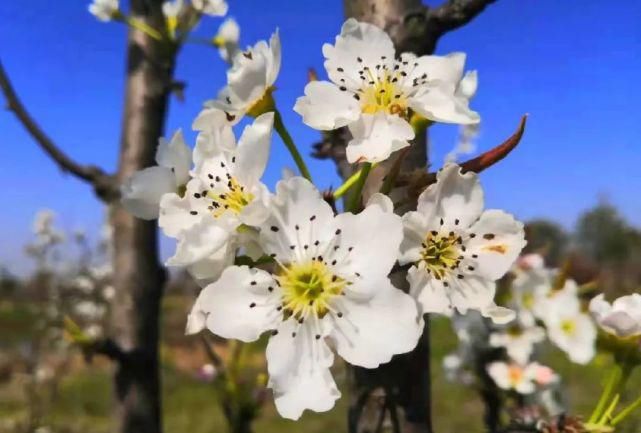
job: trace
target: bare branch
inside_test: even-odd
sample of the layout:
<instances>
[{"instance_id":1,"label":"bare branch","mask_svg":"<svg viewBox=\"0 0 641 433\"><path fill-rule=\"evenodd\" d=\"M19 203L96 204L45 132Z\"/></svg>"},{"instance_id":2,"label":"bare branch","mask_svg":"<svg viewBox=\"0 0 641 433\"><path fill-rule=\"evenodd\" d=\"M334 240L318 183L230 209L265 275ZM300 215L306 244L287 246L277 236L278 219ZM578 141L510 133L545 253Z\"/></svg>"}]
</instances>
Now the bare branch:
<instances>
[{"instance_id":1,"label":"bare branch","mask_svg":"<svg viewBox=\"0 0 641 433\"><path fill-rule=\"evenodd\" d=\"M468 23L484 10L488 6L497 0L448 0L444 3L436 8L427 8L426 15L427 27L439 37L448 32L464 25Z\"/></svg>"},{"instance_id":2,"label":"bare branch","mask_svg":"<svg viewBox=\"0 0 641 433\"><path fill-rule=\"evenodd\" d=\"M86 361L90 363L95 355L102 355L113 361L120 363L125 361L127 354L115 341L110 338L106 338L93 341L81 347Z\"/></svg>"},{"instance_id":3,"label":"bare branch","mask_svg":"<svg viewBox=\"0 0 641 433\"><path fill-rule=\"evenodd\" d=\"M0 63L0 88L6 99L7 103L7 108L12 111L19 121L45 153L49 155L62 170L64 172L70 173L92 185L97 195L104 201L110 201L115 199L118 194L118 189L114 177L106 173L98 167L91 165L83 165L79 164L73 160L57 146L47 134L42 129L26 109L18 97L11 83L1 62Z\"/></svg>"}]
</instances>

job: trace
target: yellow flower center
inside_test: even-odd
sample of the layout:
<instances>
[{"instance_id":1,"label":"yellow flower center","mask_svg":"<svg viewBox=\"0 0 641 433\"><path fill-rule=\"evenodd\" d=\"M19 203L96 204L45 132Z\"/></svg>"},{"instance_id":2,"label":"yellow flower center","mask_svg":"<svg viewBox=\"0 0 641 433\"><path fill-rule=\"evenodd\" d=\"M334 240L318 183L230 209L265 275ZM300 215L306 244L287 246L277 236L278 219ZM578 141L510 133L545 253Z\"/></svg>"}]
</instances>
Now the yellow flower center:
<instances>
[{"instance_id":1,"label":"yellow flower center","mask_svg":"<svg viewBox=\"0 0 641 433\"><path fill-rule=\"evenodd\" d=\"M576 323L574 320L570 319L566 319L561 322L561 329L565 334L570 335L574 334L576 330Z\"/></svg>"},{"instance_id":2,"label":"yellow flower center","mask_svg":"<svg viewBox=\"0 0 641 433\"><path fill-rule=\"evenodd\" d=\"M423 249L421 252L421 259L428 271L438 280L442 279L452 270L456 269L462 259L460 252L461 237L452 232L445 234L441 234L433 230L427 235L426 240L422 243Z\"/></svg>"},{"instance_id":3,"label":"yellow flower center","mask_svg":"<svg viewBox=\"0 0 641 433\"><path fill-rule=\"evenodd\" d=\"M330 301L335 297L342 294L348 283L343 279L333 274L322 261L313 260L308 262L291 264L284 267L282 273L276 277L282 291L282 304L286 315L291 316L300 321L312 315L322 318L331 310Z\"/></svg>"},{"instance_id":4,"label":"yellow flower center","mask_svg":"<svg viewBox=\"0 0 641 433\"><path fill-rule=\"evenodd\" d=\"M240 213L246 205L253 201L254 197L252 193L245 191L244 187L234 177L230 177L227 184L227 191L218 193L218 192L211 191L207 192L208 198L214 200L210 208L214 217L218 218L227 211L230 211L236 214Z\"/></svg>"},{"instance_id":5,"label":"yellow flower center","mask_svg":"<svg viewBox=\"0 0 641 433\"><path fill-rule=\"evenodd\" d=\"M379 112L384 112L406 118L408 117L408 101L402 89L396 84L400 78L400 74L384 71L381 77L374 77L368 68L365 72L369 75L368 85L360 90L361 109L364 114L375 114Z\"/></svg>"},{"instance_id":6,"label":"yellow flower center","mask_svg":"<svg viewBox=\"0 0 641 433\"><path fill-rule=\"evenodd\" d=\"M260 98L250 104L249 108L247 110L247 114L255 118L265 113L270 112L275 110L275 102L273 96L274 86L269 86L265 91Z\"/></svg>"}]
</instances>

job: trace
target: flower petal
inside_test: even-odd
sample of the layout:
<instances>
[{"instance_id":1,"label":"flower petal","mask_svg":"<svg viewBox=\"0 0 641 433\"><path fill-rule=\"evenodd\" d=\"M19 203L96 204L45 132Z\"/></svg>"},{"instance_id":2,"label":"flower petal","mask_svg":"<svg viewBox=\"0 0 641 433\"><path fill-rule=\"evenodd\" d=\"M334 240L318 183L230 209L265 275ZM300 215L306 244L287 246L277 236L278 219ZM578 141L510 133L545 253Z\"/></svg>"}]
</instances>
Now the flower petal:
<instances>
[{"instance_id":1,"label":"flower petal","mask_svg":"<svg viewBox=\"0 0 641 433\"><path fill-rule=\"evenodd\" d=\"M324 412L331 409L340 395L329 369L333 362L333 356L323 338L316 337L318 331L313 329L309 320L300 326L294 319L283 321L278 328L277 333L270 338L266 353L269 376L269 386L273 391L277 410L283 417L296 420L301 416L304 410L308 409L318 412ZM322 336L326 335L328 329L321 329Z\"/></svg>"},{"instance_id":2,"label":"flower petal","mask_svg":"<svg viewBox=\"0 0 641 433\"><path fill-rule=\"evenodd\" d=\"M310 247L317 239L321 244L335 234L330 231L334 215L332 209L323 199L320 193L313 184L301 177L293 177L289 179L280 181L276 186L277 194L271 201L270 214L261 227L260 242L267 254L275 254L280 261L288 263L294 260L299 261L316 255L316 249ZM309 247L302 249L303 244Z\"/></svg>"},{"instance_id":3,"label":"flower petal","mask_svg":"<svg viewBox=\"0 0 641 433\"><path fill-rule=\"evenodd\" d=\"M144 169L133 174L121 187L121 201L124 207L131 213L137 217L142 219L151 220L159 217L159 204L163 195L172 192L176 192L176 180L174 175L169 168L156 166Z\"/></svg>"},{"instance_id":4,"label":"flower petal","mask_svg":"<svg viewBox=\"0 0 641 433\"><path fill-rule=\"evenodd\" d=\"M363 162L379 162L388 158L392 152L403 148L409 146L408 141L413 139L415 135L413 129L410 124L399 116L387 114L383 112L379 112L373 115L364 114L355 122L349 124L349 129L353 137L347 145L346 154L348 162L352 163Z\"/></svg>"},{"instance_id":5,"label":"flower petal","mask_svg":"<svg viewBox=\"0 0 641 433\"><path fill-rule=\"evenodd\" d=\"M449 287L445 287L442 280L437 280L433 278L422 269L412 266L408 272L407 280L410 286L410 295L417 301L421 315L425 313L436 313L448 316L452 314L453 308L450 300Z\"/></svg>"},{"instance_id":6,"label":"flower petal","mask_svg":"<svg viewBox=\"0 0 641 433\"><path fill-rule=\"evenodd\" d=\"M271 275L264 271L243 266L232 266L225 270L218 281L205 287L199 295L190 313L187 326L187 333L197 332L205 326L213 333L222 337L238 339L245 342L255 341L265 331L276 328L282 316L276 309L280 297L277 286Z\"/></svg>"},{"instance_id":7,"label":"flower petal","mask_svg":"<svg viewBox=\"0 0 641 433\"><path fill-rule=\"evenodd\" d=\"M477 254L476 265L476 272L489 279L496 280L502 277L511 267L526 244L523 225L512 216L500 210L488 210L483 213L478 221L469 230L476 235L467 242L468 254Z\"/></svg>"},{"instance_id":8,"label":"flower petal","mask_svg":"<svg viewBox=\"0 0 641 433\"><path fill-rule=\"evenodd\" d=\"M469 100L461 94L457 94L455 88L450 86L439 83L433 83L426 86L415 95L409 98L409 106L418 113L427 119L438 122L460 124L465 125L472 124L476 124L480 122L480 116L469 108Z\"/></svg>"},{"instance_id":9,"label":"flower petal","mask_svg":"<svg viewBox=\"0 0 641 433\"><path fill-rule=\"evenodd\" d=\"M175 254L166 261L167 266L186 266L191 265L211 255L230 241L231 231L229 228L222 225L213 218L203 218L194 225L180 233L176 249Z\"/></svg>"},{"instance_id":10,"label":"flower petal","mask_svg":"<svg viewBox=\"0 0 641 433\"><path fill-rule=\"evenodd\" d=\"M192 159L191 151L185 143L183 134L180 128L174 134L168 143L164 138L160 137L155 159L158 165L169 169L174 173L176 186L185 185L189 179L189 171Z\"/></svg>"},{"instance_id":11,"label":"flower petal","mask_svg":"<svg viewBox=\"0 0 641 433\"><path fill-rule=\"evenodd\" d=\"M350 83L360 83L358 71L366 66L374 71L377 65L391 65L395 56L395 49L391 38L379 27L350 18L343 24L340 35L336 37L334 45L325 44L322 49L326 60L324 65L331 80L338 84L341 78L346 77Z\"/></svg>"},{"instance_id":12,"label":"flower petal","mask_svg":"<svg viewBox=\"0 0 641 433\"><path fill-rule=\"evenodd\" d=\"M343 313L343 317L335 319L335 325L331 337L335 344L338 354L351 364L373 369L379 365L390 361L393 355L411 351L416 345L423 329L423 322L418 316L416 304L410 296L395 288L387 278L383 278L376 282L376 291L371 298L365 300L352 298L348 295L340 299L336 306Z\"/></svg>"},{"instance_id":13,"label":"flower petal","mask_svg":"<svg viewBox=\"0 0 641 433\"><path fill-rule=\"evenodd\" d=\"M243 185L250 186L258 183L264 172L268 161L271 141L274 116L274 112L269 112L261 115L255 119L253 123L245 128L238 142L238 147L235 152L236 158L233 168L233 174L240 180Z\"/></svg>"},{"instance_id":14,"label":"flower petal","mask_svg":"<svg viewBox=\"0 0 641 433\"><path fill-rule=\"evenodd\" d=\"M469 172L462 174L459 166L455 164L446 164L437 174L437 182L429 186L418 198L417 210L436 226L440 225L439 219L443 219L443 226L446 230L457 226L466 228L479 218L484 206L484 194L476 174Z\"/></svg>"},{"instance_id":15,"label":"flower petal","mask_svg":"<svg viewBox=\"0 0 641 433\"><path fill-rule=\"evenodd\" d=\"M333 130L347 125L357 120L360 115L360 104L354 99L353 94L341 90L334 84L324 81L313 81L306 85L304 92L305 96L298 98L294 107L294 110L303 117L303 122L310 127L320 130Z\"/></svg>"}]
</instances>

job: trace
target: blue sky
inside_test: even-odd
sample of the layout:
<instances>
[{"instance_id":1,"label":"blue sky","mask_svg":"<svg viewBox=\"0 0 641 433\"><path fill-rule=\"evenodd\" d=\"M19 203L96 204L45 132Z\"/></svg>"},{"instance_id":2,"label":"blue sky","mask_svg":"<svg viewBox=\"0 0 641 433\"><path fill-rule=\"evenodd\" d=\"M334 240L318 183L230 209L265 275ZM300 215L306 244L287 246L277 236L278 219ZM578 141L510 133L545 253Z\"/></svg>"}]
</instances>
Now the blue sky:
<instances>
[{"instance_id":1,"label":"blue sky","mask_svg":"<svg viewBox=\"0 0 641 433\"><path fill-rule=\"evenodd\" d=\"M469 69L478 69L481 87L472 105L482 115L482 131L477 143L480 150L488 149L510 135L522 113L530 113L529 127L521 146L505 161L482 176L488 207L501 207L526 220L537 217L552 218L569 228L579 213L605 195L632 222L641 226L641 204L640 193L641 89L641 2L632 1L613 3L605 0L500 0L469 25L442 38L436 53L466 51ZM34 0L27 2L1 1L0 11L0 56L25 104L59 145L80 162L99 164L110 170L115 168L123 92L125 29L117 24L100 24L85 11L89 0L62 0L53 8L51 0ZM0 111L0 179L4 206L0 218L0 263L22 273L27 267L22 247L30 237L31 220L38 209L51 208L60 215L60 224L67 229L82 227L95 233L104 213L88 186L59 172L9 113ZM324 76L321 45L332 40L343 22L342 1L230 0L230 13L241 25L243 46L268 37L278 26L283 43L283 66L278 82L277 102L303 154L319 135L303 124L291 108L305 85L307 68L313 67ZM225 66L215 51L197 45L185 47L180 57L176 78L187 82L186 103L172 101L167 131L182 127L187 131L203 100L213 96L224 83ZM456 127L446 125L433 127L431 157L436 166L455 143ZM294 166L277 139L266 178L269 185L276 183L283 165ZM332 163L310 160L312 172L323 186L339 184ZM213 34L221 20L207 19L197 31L202 36Z\"/></svg>"}]
</instances>

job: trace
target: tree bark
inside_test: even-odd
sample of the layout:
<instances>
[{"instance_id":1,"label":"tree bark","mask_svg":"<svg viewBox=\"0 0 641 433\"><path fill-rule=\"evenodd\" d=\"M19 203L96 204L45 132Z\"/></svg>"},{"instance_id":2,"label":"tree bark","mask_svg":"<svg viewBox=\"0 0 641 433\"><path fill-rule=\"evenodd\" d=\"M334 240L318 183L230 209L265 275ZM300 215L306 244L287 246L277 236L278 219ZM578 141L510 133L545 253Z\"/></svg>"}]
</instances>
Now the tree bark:
<instances>
[{"instance_id":1,"label":"tree bark","mask_svg":"<svg viewBox=\"0 0 641 433\"><path fill-rule=\"evenodd\" d=\"M351 398L349 413L349 433L379 432L386 428L394 432L413 433L432 433L430 382L430 359L429 322L426 317L425 329L417 347L410 353L394 357L391 362L376 369L353 368ZM428 54L432 51L424 45L416 43L410 29L406 24L406 17L421 13L424 8L420 0L345 0L344 4L346 17L351 17L377 25L387 31L393 39L398 52L411 51L418 55ZM427 139L424 133L414 141L402 165L402 172L427 167ZM398 288L406 286L404 272L392 277Z\"/></svg>"},{"instance_id":2,"label":"tree bark","mask_svg":"<svg viewBox=\"0 0 641 433\"><path fill-rule=\"evenodd\" d=\"M116 297L113 306L113 337L123 353L118 361L115 379L117 403L118 430L123 433L158 433L162 432L161 393L158 352L160 305L164 283L166 278L164 268L159 264L156 222L137 219L130 214L118 203L114 203L111 210L114 248L114 282ZM166 41L160 42L137 30L130 29L128 37L127 60L127 73L119 165L117 177L120 184L138 170L154 164L154 158L159 137L163 135L176 54L174 48ZM160 0L131 0L131 15L156 29L165 29Z\"/></svg>"},{"instance_id":3,"label":"tree bark","mask_svg":"<svg viewBox=\"0 0 641 433\"><path fill-rule=\"evenodd\" d=\"M391 362L373 370L353 368L351 396L348 424L350 433L380 432L385 429L400 433L432 433L429 318L426 314L424 332L417 346L412 352L394 357ZM438 39L446 32L466 24L494 0L449 0L437 8L432 9L422 4L421 0L344 0L344 11L346 17L372 23L385 30L391 37L398 52L412 52L417 55L428 55L434 52ZM348 176L353 168L343 159L347 133L343 130L324 135L324 141L316 146L317 156L334 158L342 177ZM428 143L426 134L420 134L414 141L402 164L402 172L428 167ZM380 165L378 173L372 173L364 191L365 195L377 190L383 175L393 163L394 157ZM390 276L397 287L407 289L404 271ZM415 207L415 203L405 203L397 210L405 212ZM392 191L392 198L407 197L404 192Z\"/></svg>"}]
</instances>

